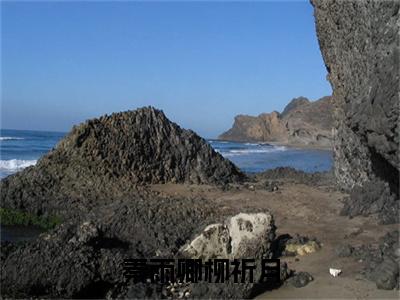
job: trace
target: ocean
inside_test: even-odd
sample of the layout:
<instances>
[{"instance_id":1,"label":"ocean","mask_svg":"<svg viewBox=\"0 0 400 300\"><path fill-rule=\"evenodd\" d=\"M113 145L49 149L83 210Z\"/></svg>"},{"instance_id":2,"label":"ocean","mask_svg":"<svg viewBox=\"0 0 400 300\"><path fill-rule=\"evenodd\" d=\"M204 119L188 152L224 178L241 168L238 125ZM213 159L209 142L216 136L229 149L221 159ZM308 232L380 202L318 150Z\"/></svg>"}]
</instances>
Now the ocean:
<instances>
[{"instance_id":1,"label":"ocean","mask_svg":"<svg viewBox=\"0 0 400 300\"><path fill-rule=\"evenodd\" d=\"M282 166L286 166L307 172L326 171L331 169L333 163L331 151L310 149L300 149L282 146L271 145L262 143L244 143L221 141L210 139L208 141L213 148L222 155L233 162L243 171L252 173ZM0 179L21 170L26 167L36 164L37 160L53 148L62 137L67 133L55 132L0 129Z\"/></svg>"},{"instance_id":2,"label":"ocean","mask_svg":"<svg viewBox=\"0 0 400 300\"><path fill-rule=\"evenodd\" d=\"M333 166L333 160L332 151L328 150L308 149L273 145L265 143L243 143L224 141L212 140L208 140L214 149L226 158L230 160L242 170L251 173L260 172L279 167L290 167L307 172L318 172L331 170Z\"/></svg>"},{"instance_id":3,"label":"ocean","mask_svg":"<svg viewBox=\"0 0 400 300\"><path fill-rule=\"evenodd\" d=\"M37 160L55 146L59 140L64 137L65 133L59 132L34 131L22 130L16 130L0 129L0 179L21 170L26 167L36 164Z\"/></svg>"}]
</instances>

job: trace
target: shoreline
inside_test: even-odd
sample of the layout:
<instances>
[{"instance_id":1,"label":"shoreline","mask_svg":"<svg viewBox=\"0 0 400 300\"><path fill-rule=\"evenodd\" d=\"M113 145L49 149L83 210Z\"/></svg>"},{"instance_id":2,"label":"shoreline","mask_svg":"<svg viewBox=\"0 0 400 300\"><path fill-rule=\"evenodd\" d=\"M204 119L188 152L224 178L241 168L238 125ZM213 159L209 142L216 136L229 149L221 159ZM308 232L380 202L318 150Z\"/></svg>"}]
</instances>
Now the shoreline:
<instances>
[{"instance_id":1,"label":"shoreline","mask_svg":"<svg viewBox=\"0 0 400 300\"><path fill-rule=\"evenodd\" d=\"M294 144L281 142L271 141L264 141L244 140L229 140L216 138L211 140L221 142L244 143L257 143L261 145L264 144L276 146L283 146L291 148L297 148L314 150L318 150L333 151L333 145L329 146L314 145L304 144Z\"/></svg>"}]
</instances>

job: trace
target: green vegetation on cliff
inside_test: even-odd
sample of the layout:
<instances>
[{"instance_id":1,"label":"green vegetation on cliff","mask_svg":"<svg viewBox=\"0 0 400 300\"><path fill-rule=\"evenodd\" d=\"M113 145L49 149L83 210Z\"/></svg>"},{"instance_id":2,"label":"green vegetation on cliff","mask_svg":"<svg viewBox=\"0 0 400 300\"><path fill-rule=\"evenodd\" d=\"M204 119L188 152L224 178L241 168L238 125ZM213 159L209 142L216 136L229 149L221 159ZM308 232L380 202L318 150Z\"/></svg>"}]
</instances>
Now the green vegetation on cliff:
<instances>
[{"instance_id":1,"label":"green vegetation on cliff","mask_svg":"<svg viewBox=\"0 0 400 300\"><path fill-rule=\"evenodd\" d=\"M40 227L46 230L51 229L61 223L61 219L57 216L43 217L11 209L0 208L0 225L23 225L25 226L32 225Z\"/></svg>"}]
</instances>

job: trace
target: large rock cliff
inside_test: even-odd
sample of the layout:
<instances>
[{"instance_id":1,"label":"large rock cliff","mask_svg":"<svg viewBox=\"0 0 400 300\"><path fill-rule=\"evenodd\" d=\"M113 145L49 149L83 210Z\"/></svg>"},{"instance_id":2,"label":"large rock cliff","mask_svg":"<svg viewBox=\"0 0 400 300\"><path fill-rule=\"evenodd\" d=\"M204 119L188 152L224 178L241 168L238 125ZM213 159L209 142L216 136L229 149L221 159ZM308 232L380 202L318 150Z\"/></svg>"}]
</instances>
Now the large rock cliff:
<instances>
[{"instance_id":1,"label":"large rock cliff","mask_svg":"<svg viewBox=\"0 0 400 300\"><path fill-rule=\"evenodd\" d=\"M192 131L183 129L166 118L162 111L149 107L131 111L117 113L90 120L74 128L53 150L38 161L37 165L3 179L0 184L1 192L1 205L8 208L27 209L34 213L52 210L51 207L68 210L69 205L74 202L81 203L106 198L114 199L125 194L137 184L174 182L179 183L217 184L238 181L243 177L242 173L230 162L214 151L208 143ZM88 206L83 205L82 210Z\"/></svg>"},{"instance_id":2,"label":"large rock cliff","mask_svg":"<svg viewBox=\"0 0 400 300\"><path fill-rule=\"evenodd\" d=\"M223 140L242 141L275 142L292 145L300 145L326 147L330 147L331 143L333 122L332 111L332 107L330 97L325 97L313 102L304 97L300 97L292 100L285 108L282 113L275 112L269 113L263 113L256 117L252 116L240 115L236 116L233 127L218 137Z\"/></svg>"},{"instance_id":3,"label":"large rock cliff","mask_svg":"<svg viewBox=\"0 0 400 300\"><path fill-rule=\"evenodd\" d=\"M335 119L334 149L336 178L341 187L350 190L357 186L360 190L352 197L354 201L350 201L345 209L347 213L361 212L365 214L387 210L399 204L393 200L399 196L399 99L399 1L350 1L328 0L312 0L319 42L328 73L328 78L333 88L334 115ZM366 192L367 187L376 186L376 190L389 189L387 193L393 195L382 200L382 192L364 202L362 197L356 196Z\"/></svg>"},{"instance_id":4,"label":"large rock cliff","mask_svg":"<svg viewBox=\"0 0 400 300\"><path fill-rule=\"evenodd\" d=\"M239 115L235 117L234 123L231 129L224 133L219 136L219 139L223 140L238 141L286 141L286 131L284 127L281 123L280 117L278 112L274 111L275 112L259 114L259 116Z\"/></svg>"}]
</instances>

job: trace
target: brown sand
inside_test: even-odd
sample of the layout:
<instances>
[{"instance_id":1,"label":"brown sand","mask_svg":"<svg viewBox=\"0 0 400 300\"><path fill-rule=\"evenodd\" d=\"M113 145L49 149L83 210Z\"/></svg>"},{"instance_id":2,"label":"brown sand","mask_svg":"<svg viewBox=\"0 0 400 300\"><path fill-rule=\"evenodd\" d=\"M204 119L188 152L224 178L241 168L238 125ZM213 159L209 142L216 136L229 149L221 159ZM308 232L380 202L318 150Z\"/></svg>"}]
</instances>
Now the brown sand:
<instances>
[{"instance_id":1,"label":"brown sand","mask_svg":"<svg viewBox=\"0 0 400 300\"><path fill-rule=\"evenodd\" d=\"M216 187L192 185L179 185L171 184L150 186L152 190L168 195L205 198L215 201L216 207L221 207L229 213L233 214L243 210L268 210L272 212L277 228L277 235L284 234L298 234L317 238L322 244L322 248L317 252L303 256L282 258L292 270L309 272L315 280L302 288L296 288L286 284L275 290L267 292L256 298L260 299L297 298L352 298L363 299L400 298L398 290L386 291L377 289L374 283L366 280L359 274L364 262L360 262L351 257L347 258L338 258L334 250L336 246L345 243L354 246L369 243L374 243L387 232L397 228L397 225L378 225L374 217L357 217L352 219L338 215L342 205L341 201L346 195L327 186L313 187L301 184L285 183L278 191L272 192L256 188L252 190L241 186L228 191L223 191ZM334 278L329 273L330 267L341 269L343 273L338 277Z\"/></svg>"}]
</instances>

